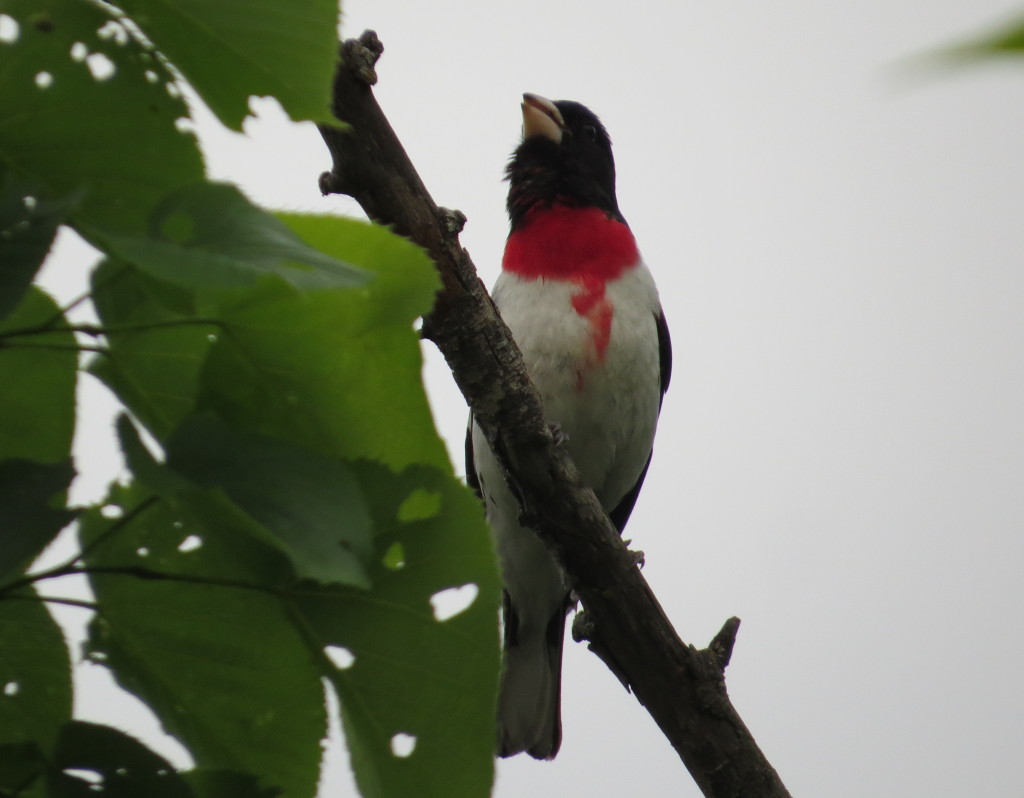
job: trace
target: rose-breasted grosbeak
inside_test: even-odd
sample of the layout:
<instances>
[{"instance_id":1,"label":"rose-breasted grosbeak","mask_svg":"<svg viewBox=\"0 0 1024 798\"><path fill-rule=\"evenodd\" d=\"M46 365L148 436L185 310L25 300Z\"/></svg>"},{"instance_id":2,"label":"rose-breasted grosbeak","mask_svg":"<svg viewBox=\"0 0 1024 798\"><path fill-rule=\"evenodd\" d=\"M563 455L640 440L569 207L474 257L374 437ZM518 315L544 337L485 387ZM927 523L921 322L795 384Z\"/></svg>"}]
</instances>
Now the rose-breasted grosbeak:
<instances>
[{"instance_id":1,"label":"rose-breasted grosbeak","mask_svg":"<svg viewBox=\"0 0 1024 798\"><path fill-rule=\"evenodd\" d=\"M511 228L493 298L523 354L526 367L542 398L546 419L561 429L577 468L621 532L631 512L649 465L661 401L669 382L671 359L670 340L655 284L616 202L614 165L609 136L598 118L583 105L523 94L523 139L506 169L510 185L507 204ZM554 757L561 743L560 678L565 618L574 601L561 569L535 533L519 524L520 510L481 431L472 424L467 445L467 479L481 494L502 566L505 588L503 605L505 662L498 708L498 751L504 757L524 751L541 760Z\"/></svg>"}]
</instances>

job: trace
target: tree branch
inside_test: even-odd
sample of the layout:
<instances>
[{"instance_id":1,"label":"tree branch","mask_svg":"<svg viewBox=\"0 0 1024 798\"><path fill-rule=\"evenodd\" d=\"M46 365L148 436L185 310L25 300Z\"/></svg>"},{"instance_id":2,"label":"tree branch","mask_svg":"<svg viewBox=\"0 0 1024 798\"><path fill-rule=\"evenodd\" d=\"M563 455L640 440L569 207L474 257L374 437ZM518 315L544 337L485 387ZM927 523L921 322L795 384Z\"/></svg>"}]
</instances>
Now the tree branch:
<instances>
[{"instance_id":1,"label":"tree branch","mask_svg":"<svg viewBox=\"0 0 1024 798\"><path fill-rule=\"evenodd\" d=\"M319 177L323 193L345 193L355 198L371 218L420 244L435 261L443 284L432 313L424 319L423 332L443 353L476 419L509 477L526 519L556 555L586 611L586 620L574 626L652 715L706 796L717 798L786 798L789 794L727 698L724 677L739 621L730 618L707 650L697 650L681 642L630 553L591 490L583 486L567 451L556 443L543 417L540 400L528 377L519 352L457 238L465 217L434 204L374 97L375 63L384 49L374 32L368 30L357 40L346 40L334 85L334 113L348 128L320 127L333 159L333 169Z\"/></svg>"}]
</instances>

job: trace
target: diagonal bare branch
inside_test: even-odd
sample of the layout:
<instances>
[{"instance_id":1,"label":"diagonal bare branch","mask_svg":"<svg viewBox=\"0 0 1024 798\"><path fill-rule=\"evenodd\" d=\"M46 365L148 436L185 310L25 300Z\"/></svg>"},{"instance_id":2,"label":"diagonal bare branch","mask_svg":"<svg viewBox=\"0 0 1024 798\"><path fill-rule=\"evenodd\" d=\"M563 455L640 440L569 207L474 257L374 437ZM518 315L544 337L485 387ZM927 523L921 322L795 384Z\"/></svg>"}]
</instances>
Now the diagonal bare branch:
<instances>
[{"instance_id":1,"label":"diagonal bare branch","mask_svg":"<svg viewBox=\"0 0 1024 798\"><path fill-rule=\"evenodd\" d=\"M431 314L424 320L423 332L443 353L463 394L507 474L528 521L559 559L586 611L586 622L577 625L595 651L649 711L705 795L714 798L788 798L789 794L731 704L725 689L724 670L732 653L738 620L730 619L708 649L698 650L680 641L635 561L591 490L581 484L578 473L564 447L558 446L543 418L541 405L517 349L458 239L464 216L435 205L374 97L375 65L384 48L372 30L344 43L334 86L334 113L347 128L320 127L333 159L332 169L319 177L323 193L346 193L357 200L371 219L390 226L425 249L434 260L444 285Z\"/></svg>"}]
</instances>

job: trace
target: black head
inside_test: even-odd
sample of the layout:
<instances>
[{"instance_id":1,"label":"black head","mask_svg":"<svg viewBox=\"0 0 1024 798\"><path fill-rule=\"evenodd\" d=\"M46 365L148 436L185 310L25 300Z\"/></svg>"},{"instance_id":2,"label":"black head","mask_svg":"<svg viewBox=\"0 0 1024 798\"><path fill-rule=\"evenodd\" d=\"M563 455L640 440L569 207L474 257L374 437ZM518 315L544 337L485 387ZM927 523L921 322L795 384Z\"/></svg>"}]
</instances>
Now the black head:
<instances>
[{"instance_id":1,"label":"black head","mask_svg":"<svg viewBox=\"0 0 1024 798\"><path fill-rule=\"evenodd\" d=\"M524 139L514 153L506 171L510 184L507 207L514 230L532 208L558 203L583 207L599 207L613 217L622 220L615 194L615 167L608 133L596 115L580 103L564 100L552 102L532 94L525 94L523 103Z\"/></svg>"}]
</instances>

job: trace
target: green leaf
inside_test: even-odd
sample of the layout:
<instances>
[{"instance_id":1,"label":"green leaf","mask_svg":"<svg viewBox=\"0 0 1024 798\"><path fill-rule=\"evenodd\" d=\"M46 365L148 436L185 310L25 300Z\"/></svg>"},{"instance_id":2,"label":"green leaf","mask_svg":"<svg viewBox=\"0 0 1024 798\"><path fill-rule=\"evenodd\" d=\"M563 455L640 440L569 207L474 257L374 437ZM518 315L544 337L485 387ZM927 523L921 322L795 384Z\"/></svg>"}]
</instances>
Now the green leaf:
<instances>
[{"instance_id":1,"label":"green leaf","mask_svg":"<svg viewBox=\"0 0 1024 798\"><path fill-rule=\"evenodd\" d=\"M155 209L149 223L148 236L106 235L92 230L92 236L103 241L106 248L120 259L134 264L156 278L190 288L233 288L250 286L270 275L278 276L297 288L306 290L356 286L364 283L371 277L360 269L307 245L288 227L272 215L249 202L237 188L226 184L201 182L170 192Z\"/></svg>"},{"instance_id":2,"label":"green leaf","mask_svg":"<svg viewBox=\"0 0 1024 798\"><path fill-rule=\"evenodd\" d=\"M186 419L167 443L167 465L202 487L217 487L224 490L230 499L270 531L289 555L300 578L369 588L365 564L372 551L371 522L356 481L346 463L284 441L238 432L213 417L194 416Z\"/></svg>"},{"instance_id":3,"label":"green leaf","mask_svg":"<svg viewBox=\"0 0 1024 798\"><path fill-rule=\"evenodd\" d=\"M72 706L72 690L69 658L62 633L41 600L28 588L15 595L0 599L0 743L32 742L46 755L52 750L62 724L70 718Z\"/></svg>"},{"instance_id":4,"label":"green leaf","mask_svg":"<svg viewBox=\"0 0 1024 798\"><path fill-rule=\"evenodd\" d=\"M195 798L275 798L280 795L280 790L275 788L261 788L256 778L250 775L226 771L195 770L181 774L189 785Z\"/></svg>"},{"instance_id":5,"label":"green leaf","mask_svg":"<svg viewBox=\"0 0 1024 798\"><path fill-rule=\"evenodd\" d=\"M56 755L51 794L58 798L94 795L98 793L111 798L193 798L193 794L186 781L178 775L167 761L134 738L114 728L80 721L66 723L61 732ZM87 782L64 771L88 771L93 778Z\"/></svg>"},{"instance_id":6,"label":"green leaf","mask_svg":"<svg viewBox=\"0 0 1024 798\"><path fill-rule=\"evenodd\" d=\"M420 343L412 325L417 314L430 307L438 282L431 263L420 250L379 228L323 217L284 217L306 240L336 256L346 258L347 246L361 256L358 262L377 273L375 280L356 290L321 292L299 296L270 285L235 301L225 300L221 312L226 329L209 355L203 374L199 406L211 409L237 426L273 437L291 440L318 451L347 459L370 458L399 469L411 463L425 463L450 470L444 444L436 433L422 384Z\"/></svg>"},{"instance_id":7,"label":"green leaf","mask_svg":"<svg viewBox=\"0 0 1024 798\"><path fill-rule=\"evenodd\" d=\"M494 709L499 663L497 624L499 585L491 546L478 501L451 476L430 468L410 468L398 476L383 468L365 464L360 467L361 479L381 533L376 540L372 591L334 590L298 598L298 606L325 644L344 648L353 659L329 674L340 697L343 724L357 781L364 798L415 794L419 798L488 796L492 782L495 733ZM440 592L475 584L476 599L464 612L438 622L430 601ZM403 522L396 516L408 497L434 495L437 512ZM395 755L392 744L413 742L396 734L416 738L410 756Z\"/></svg>"},{"instance_id":8,"label":"green leaf","mask_svg":"<svg viewBox=\"0 0 1024 798\"><path fill-rule=\"evenodd\" d=\"M350 218L308 214L297 214L278 212L276 216L312 247L373 272L376 276L370 287L372 293L362 312L379 323L390 323L406 328L411 321L430 312L441 283L433 262L424 250L406 239L381 226Z\"/></svg>"},{"instance_id":9,"label":"green leaf","mask_svg":"<svg viewBox=\"0 0 1024 798\"><path fill-rule=\"evenodd\" d=\"M7 173L0 161L0 251L0 320L8 315L20 302L49 251L59 225L67 216L71 204L68 200L48 201L41 186L20 179Z\"/></svg>"},{"instance_id":10,"label":"green leaf","mask_svg":"<svg viewBox=\"0 0 1024 798\"><path fill-rule=\"evenodd\" d=\"M298 631L281 596L281 586L291 580L285 559L262 539L259 526L221 497L198 493L179 503L154 497L141 487L115 488L107 501L125 514L113 524L94 511L82 517L82 547L91 547L86 567L107 569L90 577L100 610L90 628L91 657L110 666L120 685L148 703L166 728L189 749L199 767L250 773L264 785L281 787L288 798L314 795L326 720L319 674L303 635Z\"/></svg>"},{"instance_id":11,"label":"green leaf","mask_svg":"<svg viewBox=\"0 0 1024 798\"><path fill-rule=\"evenodd\" d=\"M992 30L971 36L958 43L927 54L916 60L925 64L954 65L970 64L1000 58L1019 58L1024 56L1024 16L1018 15Z\"/></svg>"},{"instance_id":12,"label":"green leaf","mask_svg":"<svg viewBox=\"0 0 1024 798\"><path fill-rule=\"evenodd\" d=\"M202 0L123 0L119 4L175 64L225 125L239 131L247 113L249 95L274 95L293 119L330 122L330 92L338 51L338 0L248 0L244 3Z\"/></svg>"},{"instance_id":13,"label":"green leaf","mask_svg":"<svg viewBox=\"0 0 1024 798\"><path fill-rule=\"evenodd\" d=\"M194 136L176 129L176 120L188 117L188 110L167 69L150 49L136 41L123 26L112 21L112 6L78 0L5 0L3 9L19 26L16 41L0 43L0 96L4 97L0 129L0 161L7 161L13 172L47 187L57 196L83 192L74 218L114 230L141 232L152 210L169 189L202 179L203 165Z\"/></svg>"},{"instance_id":14,"label":"green leaf","mask_svg":"<svg viewBox=\"0 0 1024 798\"><path fill-rule=\"evenodd\" d=\"M0 743L0 796L17 796L17 798L42 798L44 786L44 777L48 768L46 761L34 743Z\"/></svg>"},{"instance_id":15,"label":"green leaf","mask_svg":"<svg viewBox=\"0 0 1024 798\"><path fill-rule=\"evenodd\" d=\"M0 323L0 420L0 459L17 458L49 463L63 463L69 457L75 418L75 393L78 354L74 337L55 302L39 289L31 288L15 311Z\"/></svg>"},{"instance_id":16,"label":"green leaf","mask_svg":"<svg viewBox=\"0 0 1024 798\"><path fill-rule=\"evenodd\" d=\"M1010 55L1018 57L1024 55L1024 18L1019 17L1012 22L1008 22L997 29L972 41L951 49L948 54L956 56L980 58L988 56Z\"/></svg>"},{"instance_id":17,"label":"green leaf","mask_svg":"<svg viewBox=\"0 0 1024 798\"><path fill-rule=\"evenodd\" d=\"M188 292L149 277L133 267L108 260L93 273L92 298L106 332L109 355L94 359L89 370L101 379L158 439L165 439L181 419L194 410L199 387L199 374L208 350L219 329L214 320L200 317Z\"/></svg>"},{"instance_id":18,"label":"green leaf","mask_svg":"<svg viewBox=\"0 0 1024 798\"><path fill-rule=\"evenodd\" d=\"M75 473L70 460L55 464L44 464L23 460L0 460L0 580L22 572L31 562L76 515L65 508L66 492Z\"/></svg>"},{"instance_id":19,"label":"green leaf","mask_svg":"<svg viewBox=\"0 0 1024 798\"><path fill-rule=\"evenodd\" d=\"M224 513L248 517L247 525L252 535L287 557L298 578L368 588L369 583L364 562L371 554L371 522L360 494L360 489L346 464L289 443L235 431L216 418L199 416L186 419L167 445L167 467L160 464L146 450L129 418L121 416L116 424L128 465L143 485L209 523L220 523L210 512L219 507Z\"/></svg>"}]
</instances>

